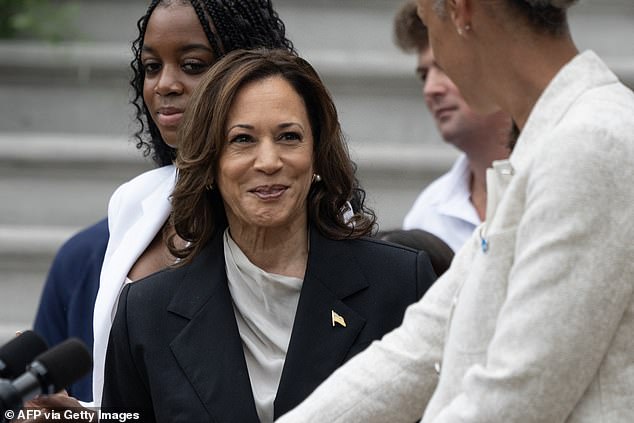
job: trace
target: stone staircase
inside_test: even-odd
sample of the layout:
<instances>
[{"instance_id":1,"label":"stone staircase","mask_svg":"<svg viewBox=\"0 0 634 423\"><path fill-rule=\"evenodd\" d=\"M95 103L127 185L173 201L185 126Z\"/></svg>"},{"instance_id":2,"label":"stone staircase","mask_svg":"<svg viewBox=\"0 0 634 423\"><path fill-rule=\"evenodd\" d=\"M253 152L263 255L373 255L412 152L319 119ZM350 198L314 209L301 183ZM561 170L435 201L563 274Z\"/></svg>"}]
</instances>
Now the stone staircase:
<instances>
[{"instance_id":1,"label":"stone staircase","mask_svg":"<svg viewBox=\"0 0 634 423\"><path fill-rule=\"evenodd\" d=\"M56 44L36 42L0 42L0 212L0 343L17 330L31 326L43 281L54 252L69 235L103 217L112 191L120 184L152 166L135 149L129 136L133 131L128 85L129 41L136 36L135 23L147 4L142 0L82 0L78 13L78 40ZM392 45L392 17L401 2L386 0L277 0L276 5L299 52L315 66L331 90L371 205L376 209L381 229L396 228L415 197L426 184L449 167L457 153L440 141L422 102L419 85L413 75L414 57L404 55ZM583 0L571 13L571 28L580 47L596 50L629 85L634 87L634 5L631 0Z\"/></svg>"}]
</instances>

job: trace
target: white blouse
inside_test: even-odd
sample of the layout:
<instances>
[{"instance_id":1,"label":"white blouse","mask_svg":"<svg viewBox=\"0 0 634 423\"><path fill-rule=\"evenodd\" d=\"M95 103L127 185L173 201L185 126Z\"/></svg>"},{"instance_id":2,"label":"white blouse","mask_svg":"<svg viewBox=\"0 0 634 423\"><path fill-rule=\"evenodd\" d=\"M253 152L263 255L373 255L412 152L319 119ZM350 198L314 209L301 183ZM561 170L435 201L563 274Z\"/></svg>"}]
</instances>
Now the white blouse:
<instances>
[{"instance_id":1,"label":"white blouse","mask_svg":"<svg viewBox=\"0 0 634 423\"><path fill-rule=\"evenodd\" d=\"M231 237L228 228L224 234L224 252L228 285L232 298L237 324L242 342L257 412L261 422L273 422L273 405L281 377L301 290L303 279L268 273L251 263Z\"/></svg>"}]
</instances>

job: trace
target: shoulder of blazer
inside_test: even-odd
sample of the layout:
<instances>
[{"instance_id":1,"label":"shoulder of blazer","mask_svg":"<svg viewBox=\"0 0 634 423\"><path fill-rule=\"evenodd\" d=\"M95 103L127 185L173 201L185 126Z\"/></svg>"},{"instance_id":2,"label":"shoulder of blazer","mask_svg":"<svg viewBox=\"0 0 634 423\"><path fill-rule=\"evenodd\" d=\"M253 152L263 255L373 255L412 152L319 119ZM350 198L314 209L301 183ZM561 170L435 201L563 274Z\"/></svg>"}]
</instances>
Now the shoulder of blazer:
<instances>
[{"instance_id":1,"label":"shoulder of blazer","mask_svg":"<svg viewBox=\"0 0 634 423\"><path fill-rule=\"evenodd\" d=\"M339 241L331 241L339 244L339 248L344 249L362 265L376 266L377 265L386 266L390 268L397 267L410 263L415 263L420 252L409 247L396 244L369 237L364 237L356 239Z\"/></svg>"},{"instance_id":2,"label":"shoulder of blazer","mask_svg":"<svg viewBox=\"0 0 634 423\"><path fill-rule=\"evenodd\" d=\"M109 207L109 214L114 213L121 213L122 208L131 207L138 207L145 198L154 193L157 188L165 184L169 184L173 185L176 177L176 168L172 165L162 167L147 171L124 183L118 187L110 198Z\"/></svg>"},{"instance_id":3,"label":"shoulder of blazer","mask_svg":"<svg viewBox=\"0 0 634 423\"><path fill-rule=\"evenodd\" d=\"M189 270L187 267L166 268L136 281L126 284L126 287L129 291L129 297L131 301L136 301L156 305L162 301L155 301L161 298L168 302L178 288L181 282L186 276Z\"/></svg>"},{"instance_id":4,"label":"shoulder of blazer","mask_svg":"<svg viewBox=\"0 0 634 423\"><path fill-rule=\"evenodd\" d=\"M111 231L110 236L117 245L117 240L122 236L142 218L147 214L160 214L164 212L165 207L170 207L167 197L172 191L176 175L176 168L170 165L148 171L119 186L111 197L108 206L108 224ZM147 200L158 196L162 202L160 206L152 207L143 203Z\"/></svg>"},{"instance_id":5,"label":"shoulder of blazer","mask_svg":"<svg viewBox=\"0 0 634 423\"><path fill-rule=\"evenodd\" d=\"M430 258L426 252L413 249L409 247L387 242L373 238L365 237L354 241L360 251L357 256L361 266L368 275L367 277L387 289L392 289L395 285L411 283L415 285L415 300L419 300L436 280L437 276L433 269ZM388 283L383 280L376 279L387 278Z\"/></svg>"},{"instance_id":6,"label":"shoulder of blazer","mask_svg":"<svg viewBox=\"0 0 634 423\"><path fill-rule=\"evenodd\" d=\"M393 243L370 237L363 237L353 241L363 245L367 248L380 250L391 251L397 254L403 254L407 256L415 256L418 252L418 251L410 247Z\"/></svg>"},{"instance_id":7,"label":"shoulder of blazer","mask_svg":"<svg viewBox=\"0 0 634 423\"><path fill-rule=\"evenodd\" d=\"M191 318L208 300L217 290L226 279L224 263L224 252L222 242L222 230L212 238L198 255L194 258L190 264L180 267L167 268L139 280L131 283L128 301L132 304L143 304L162 311L166 309L184 317Z\"/></svg>"},{"instance_id":8,"label":"shoulder of blazer","mask_svg":"<svg viewBox=\"0 0 634 423\"><path fill-rule=\"evenodd\" d=\"M364 286L370 286L374 289L392 289L395 284L416 289L408 292L416 292L416 299L421 297L424 292L436 279L427 254L410 248L367 237L347 240L333 240L322 236L316 228L311 227L311 247L309 258L307 275L315 275L340 298L344 298L348 294L356 292ZM337 285L330 282L337 280Z\"/></svg>"}]
</instances>

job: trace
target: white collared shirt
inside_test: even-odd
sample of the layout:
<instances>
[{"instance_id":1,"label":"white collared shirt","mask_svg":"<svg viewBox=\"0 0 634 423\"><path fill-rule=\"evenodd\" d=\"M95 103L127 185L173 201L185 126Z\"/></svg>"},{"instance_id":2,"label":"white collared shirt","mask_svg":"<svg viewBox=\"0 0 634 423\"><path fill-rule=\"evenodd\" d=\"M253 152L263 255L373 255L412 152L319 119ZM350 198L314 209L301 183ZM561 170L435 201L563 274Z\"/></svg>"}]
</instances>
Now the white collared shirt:
<instances>
[{"instance_id":1,"label":"white collared shirt","mask_svg":"<svg viewBox=\"0 0 634 423\"><path fill-rule=\"evenodd\" d=\"M470 199L471 194L469 189L470 179L470 171L465 153L461 154L449 171L431 183L417 198L404 220L402 229L421 229L436 235L448 244L452 250L457 251L471 235L473 231L481 222L479 217Z\"/></svg>"}]
</instances>

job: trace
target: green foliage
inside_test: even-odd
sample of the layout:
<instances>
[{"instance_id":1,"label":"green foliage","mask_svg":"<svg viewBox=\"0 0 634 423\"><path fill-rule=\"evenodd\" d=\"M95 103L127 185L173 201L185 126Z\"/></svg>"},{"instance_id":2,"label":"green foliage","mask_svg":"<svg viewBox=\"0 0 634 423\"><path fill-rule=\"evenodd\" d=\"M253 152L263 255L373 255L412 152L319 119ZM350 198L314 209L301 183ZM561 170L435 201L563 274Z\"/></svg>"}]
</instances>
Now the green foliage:
<instances>
[{"instance_id":1,"label":"green foliage","mask_svg":"<svg viewBox=\"0 0 634 423\"><path fill-rule=\"evenodd\" d=\"M0 0L0 39L42 39L52 41L59 41L67 38L75 32L73 28L73 19L78 15L79 5L75 3L63 2L48 0Z\"/></svg>"}]
</instances>

